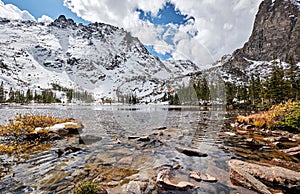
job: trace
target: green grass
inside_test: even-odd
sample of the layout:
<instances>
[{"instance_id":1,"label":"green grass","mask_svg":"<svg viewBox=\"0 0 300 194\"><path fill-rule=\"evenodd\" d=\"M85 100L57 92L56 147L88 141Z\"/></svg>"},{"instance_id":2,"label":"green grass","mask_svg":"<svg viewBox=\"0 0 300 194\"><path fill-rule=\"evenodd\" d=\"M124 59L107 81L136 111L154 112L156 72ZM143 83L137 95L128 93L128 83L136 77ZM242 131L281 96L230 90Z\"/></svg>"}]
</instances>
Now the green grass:
<instances>
[{"instance_id":1,"label":"green grass","mask_svg":"<svg viewBox=\"0 0 300 194\"><path fill-rule=\"evenodd\" d=\"M105 189L102 188L99 184L89 181L81 183L74 188L74 194L103 194L107 193Z\"/></svg>"}]
</instances>

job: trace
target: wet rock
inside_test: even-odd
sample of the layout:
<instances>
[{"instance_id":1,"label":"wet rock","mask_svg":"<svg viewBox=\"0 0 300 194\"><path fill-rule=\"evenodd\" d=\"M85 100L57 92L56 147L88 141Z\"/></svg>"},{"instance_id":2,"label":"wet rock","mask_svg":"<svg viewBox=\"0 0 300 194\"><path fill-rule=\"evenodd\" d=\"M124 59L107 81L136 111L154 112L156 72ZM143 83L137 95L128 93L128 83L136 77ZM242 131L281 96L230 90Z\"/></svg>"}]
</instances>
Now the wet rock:
<instances>
[{"instance_id":1,"label":"wet rock","mask_svg":"<svg viewBox=\"0 0 300 194\"><path fill-rule=\"evenodd\" d=\"M129 140L141 138L138 136L129 136L128 138Z\"/></svg>"},{"instance_id":2,"label":"wet rock","mask_svg":"<svg viewBox=\"0 0 300 194\"><path fill-rule=\"evenodd\" d=\"M79 138L79 144L85 144L89 145L102 140L102 137L93 135L81 135Z\"/></svg>"},{"instance_id":3,"label":"wet rock","mask_svg":"<svg viewBox=\"0 0 300 194\"><path fill-rule=\"evenodd\" d=\"M241 135L245 135L250 132L242 130L237 130L236 132Z\"/></svg>"},{"instance_id":4,"label":"wet rock","mask_svg":"<svg viewBox=\"0 0 300 194\"><path fill-rule=\"evenodd\" d=\"M232 132L224 132L224 134L231 136L236 136L236 134Z\"/></svg>"},{"instance_id":5,"label":"wet rock","mask_svg":"<svg viewBox=\"0 0 300 194\"><path fill-rule=\"evenodd\" d=\"M220 132L219 135L222 136L229 136L233 137L237 135L236 134L232 132Z\"/></svg>"},{"instance_id":6,"label":"wet rock","mask_svg":"<svg viewBox=\"0 0 300 194\"><path fill-rule=\"evenodd\" d=\"M59 149L55 150L55 153L59 156L57 157L61 157L63 155L67 155L73 153L74 153L81 150L81 148L73 147L74 146L69 146L64 149Z\"/></svg>"},{"instance_id":7,"label":"wet rock","mask_svg":"<svg viewBox=\"0 0 300 194\"><path fill-rule=\"evenodd\" d=\"M153 148L161 146L164 144L162 141L156 138L154 139L153 140L148 142L144 142L144 144L139 147L146 149L146 148L150 149L148 148Z\"/></svg>"},{"instance_id":8,"label":"wet rock","mask_svg":"<svg viewBox=\"0 0 300 194\"><path fill-rule=\"evenodd\" d=\"M137 141L146 142L150 141L150 137L149 136L145 136L143 137L139 137L137 140Z\"/></svg>"},{"instance_id":9,"label":"wet rock","mask_svg":"<svg viewBox=\"0 0 300 194\"><path fill-rule=\"evenodd\" d=\"M231 160L227 163L231 167L230 174L231 179L240 184L244 186L253 188L258 191L262 193L271 193L265 184L273 186L275 185L285 190L285 191L295 193L300 192L300 172L293 171L288 169L276 166L270 165L254 164L238 160ZM263 182L266 184L261 183Z\"/></svg>"},{"instance_id":10,"label":"wet rock","mask_svg":"<svg viewBox=\"0 0 300 194\"><path fill-rule=\"evenodd\" d=\"M68 154L77 152L81 150L81 148L70 146L69 146L64 149L66 156Z\"/></svg>"},{"instance_id":11,"label":"wet rock","mask_svg":"<svg viewBox=\"0 0 300 194\"><path fill-rule=\"evenodd\" d=\"M160 171L157 176L156 181L157 185L162 188L167 189L184 190L188 190L196 187L195 185L191 183L186 181L174 182L170 180L170 170L165 170L167 169Z\"/></svg>"},{"instance_id":12,"label":"wet rock","mask_svg":"<svg viewBox=\"0 0 300 194\"><path fill-rule=\"evenodd\" d=\"M276 137L266 137L262 139L265 141L270 142L275 142L276 141Z\"/></svg>"},{"instance_id":13,"label":"wet rock","mask_svg":"<svg viewBox=\"0 0 300 194\"><path fill-rule=\"evenodd\" d=\"M57 157L61 157L63 155L64 151L63 149L58 149L56 151L55 149L55 153L59 156Z\"/></svg>"},{"instance_id":14,"label":"wet rock","mask_svg":"<svg viewBox=\"0 0 300 194\"><path fill-rule=\"evenodd\" d=\"M193 171L191 172L190 173L190 177L198 181L202 181L200 180L207 182L217 182L217 179L214 177L206 173L196 172L197 171Z\"/></svg>"},{"instance_id":15,"label":"wet rock","mask_svg":"<svg viewBox=\"0 0 300 194\"><path fill-rule=\"evenodd\" d=\"M160 126L162 127L158 127L152 130L164 130L168 128L165 126Z\"/></svg>"},{"instance_id":16,"label":"wet rock","mask_svg":"<svg viewBox=\"0 0 300 194\"><path fill-rule=\"evenodd\" d=\"M203 153L195 149L175 147L175 149L179 152L184 154L188 156L193 156L202 157L206 157L208 156L207 153Z\"/></svg>"},{"instance_id":17,"label":"wet rock","mask_svg":"<svg viewBox=\"0 0 300 194\"><path fill-rule=\"evenodd\" d=\"M287 154L287 155L294 156L298 156L299 158L300 152L300 145L298 145L298 146L287 149L280 150L283 152Z\"/></svg>"}]
</instances>

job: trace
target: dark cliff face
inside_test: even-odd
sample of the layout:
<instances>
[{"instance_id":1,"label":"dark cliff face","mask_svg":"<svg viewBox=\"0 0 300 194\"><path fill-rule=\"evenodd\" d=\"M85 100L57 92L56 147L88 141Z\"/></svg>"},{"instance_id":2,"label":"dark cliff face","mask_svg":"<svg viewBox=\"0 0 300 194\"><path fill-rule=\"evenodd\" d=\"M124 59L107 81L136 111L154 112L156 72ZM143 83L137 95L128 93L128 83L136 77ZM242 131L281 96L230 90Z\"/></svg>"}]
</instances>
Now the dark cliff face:
<instances>
[{"instance_id":1,"label":"dark cliff face","mask_svg":"<svg viewBox=\"0 0 300 194\"><path fill-rule=\"evenodd\" d=\"M283 61L293 60L293 62L300 62L300 9L298 4L300 4L297 0L275 0L273 3L272 0L265 0L259 5L259 10L256 16L252 33L249 39L241 49L237 49L232 55L231 59L227 61L224 65L225 68L243 69L249 65L245 58L257 61L270 61L273 59L280 59Z\"/></svg>"},{"instance_id":2,"label":"dark cliff face","mask_svg":"<svg viewBox=\"0 0 300 194\"><path fill-rule=\"evenodd\" d=\"M295 61L300 61L300 27L299 8L293 3L289 0L277 0L272 3L272 0L264 0L260 5L258 13L257 13L252 33L248 41L241 50L241 51L247 58L255 60L260 60L269 61L275 58L278 58L286 62L291 56Z\"/></svg>"}]
</instances>

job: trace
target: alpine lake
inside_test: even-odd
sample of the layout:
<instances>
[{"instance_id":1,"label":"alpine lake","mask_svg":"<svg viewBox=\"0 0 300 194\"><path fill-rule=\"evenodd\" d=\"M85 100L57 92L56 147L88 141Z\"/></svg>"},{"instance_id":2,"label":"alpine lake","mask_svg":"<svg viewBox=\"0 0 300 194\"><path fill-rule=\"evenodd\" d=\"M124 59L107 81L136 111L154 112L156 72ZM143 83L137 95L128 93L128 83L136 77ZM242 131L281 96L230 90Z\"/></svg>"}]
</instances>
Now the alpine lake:
<instances>
[{"instance_id":1,"label":"alpine lake","mask_svg":"<svg viewBox=\"0 0 300 194\"><path fill-rule=\"evenodd\" d=\"M269 162L275 159L290 161L297 165L294 160L281 155L277 150L261 142L240 136L237 132L232 132L231 125L239 114L248 114L249 112L236 110L228 111L222 106L179 106L157 105L1 105L0 110L0 121L2 126L18 114L50 115L62 118L74 118L82 122L84 128L76 135L49 142L49 145L28 153L21 153L17 156L4 154L0 154L0 169L1 173L0 186L0 193L73 193L75 185L85 180L92 180L99 183L110 193L136 193L135 190L141 190L145 193L216 193L220 194L235 193L256 193L255 191L244 187L234 185L230 177L230 169L227 161L234 159L245 161L262 161ZM190 183L189 188L177 187L161 187L157 185L157 177L160 171L167 169L170 173L170 181L179 183L184 181ZM195 179L190 176L191 172L200 172L209 175L216 179L204 181ZM200 151L204 155L182 151L183 149Z\"/></svg>"}]
</instances>

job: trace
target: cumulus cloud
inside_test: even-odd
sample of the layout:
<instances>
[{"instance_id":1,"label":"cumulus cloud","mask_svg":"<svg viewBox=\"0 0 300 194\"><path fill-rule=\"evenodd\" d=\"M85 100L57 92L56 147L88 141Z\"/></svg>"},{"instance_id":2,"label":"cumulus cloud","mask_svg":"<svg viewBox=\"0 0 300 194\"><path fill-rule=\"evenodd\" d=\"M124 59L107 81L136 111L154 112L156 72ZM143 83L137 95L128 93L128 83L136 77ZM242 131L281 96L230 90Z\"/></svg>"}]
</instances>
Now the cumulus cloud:
<instances>
[{"instance_id":1,"label":"cumulus cloud","mask_svg":"<svg viewBox=\"0 0 300 194\"><path fill-rule=\"evenodd\" d=\"M39 17L37 21L40 22L48 24L49 23L53 22L54 20L50 17L46 15L42 15L40 18Z\"/></svg>"},{"instance_id":2,"label":"cumulus cloud","mask_svg":"<svg viewBox=\"0 0 300 194\"><path fill-rule=\"evenodd\" d=\"M177 59L184 57L193 61L199 65L213 62L225 54L231 53L237 48L241 47L247 40L250 35L257 10L259 4L262 0L201 0L151 0L93 0L64 0L64 5L79 16L88 21L95 22L102 22L107 23L121 27L129 31L140 39L143 44L148 45L152 45L156 52L163 54L170 53ZM172 24L163 26L151 24L149 21L143 21L139 19L139 12L135 11L138 9L151 13L153 17L158 16L159 9L162 9L167 2L174 4L175 8L183 14L196 19L181 25L174 25Z\"/></svg>"},{"instance_id":3,"label":"cumulus cloud","mask_svg":"<svg viewBox=\"0 0 300 194\"><path fill-rule=\"evenodd\" d=\"M35 19L28 11L24 10L23 11L21 10L17 7L11 4L5 4L0 0L0 17L4 18L20 20L30 20L35 21Z\"/></svg>"}]
</instances>

